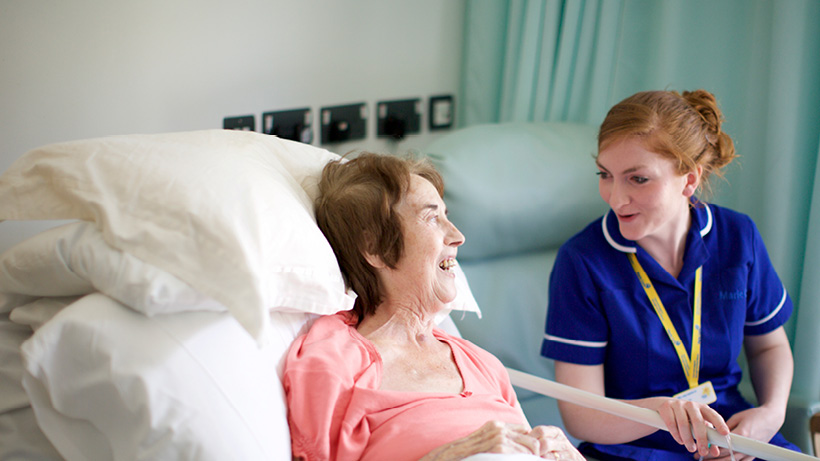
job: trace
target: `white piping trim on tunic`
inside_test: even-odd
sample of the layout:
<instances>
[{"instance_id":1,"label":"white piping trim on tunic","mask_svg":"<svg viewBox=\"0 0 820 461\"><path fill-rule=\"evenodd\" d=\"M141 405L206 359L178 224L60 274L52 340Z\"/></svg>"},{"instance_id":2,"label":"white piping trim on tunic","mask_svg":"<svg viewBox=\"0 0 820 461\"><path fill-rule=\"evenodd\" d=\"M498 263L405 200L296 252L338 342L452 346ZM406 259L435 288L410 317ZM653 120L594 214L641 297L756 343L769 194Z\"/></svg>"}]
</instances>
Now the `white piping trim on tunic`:
<instances>
[{"instance_id":1,"label":"white piping trim on tunic","mask_svg":"<svg viewBox=\"0 0 820 461\"><path fill-rule=\"evenodd\" d=\"M704 206L706 210L707 216L707 222L705 226L701 229L700 233L701 237L702 237L709 233L711 229L713 220L712 221L712 216L711 211L708 205L704 203Z\"/></svg>"},{"instance_id":2,"label":"white piping trim on tunic","mask_svg":"<svg viewBox=\"0 0 820 461\"><path fill-rule=\"evenodd\" d=\"M608 341L585 341L568 339L550 335L545 333L545 339L556 342L558 342L576 346L589 347L595 347L597 348L606 347Z\"/></svg>"},{"instance_id":3,"label":"white piping trim on tunic","mask_svg":"<svg viewBox=\"0 0 820 461\"><path fill-rule=\"evenodd\" d=\"M637 248L625 246L618 243L614 240L608 231L607 226L607 219L611 211L609 209L602 219L602 230L605 237L609 244L614 248L622 252L629 253L637 253ZM707 216L707 221L704 227L700 231L701 238L710 232L713 224L713 220L711 211L708 205L703 203Z\"/></svg>"},{"instance_id":4,"label":"white piping trim on tunic","mask_svg":"<svg viewBox=\"0 0 820 461\"><path fill-rule=\"evenodd\" d=\"M760 325L765 323L775 316L781 309L784 306L787 295L787 292L785 286L783 288L783 295L778 305L774 311L764 318L758 321L750 322L745 323L745 326L755 326Z\"/></svg>"},{"instance_id":5,"label":"white piping trim on tunic","mask_svg":"<svg viewBox=\"0 0 820 461\"><path fill-rule=\"evenodd\" d=\"M607 226L607 219L609 215L611 210L607 211L607 212L602 220L602 229L605 237L611 246L620 251L627 253L637 253L637 247L629 247L621 245L614 241L608 231Z\"/></svg>"}]
</instances>

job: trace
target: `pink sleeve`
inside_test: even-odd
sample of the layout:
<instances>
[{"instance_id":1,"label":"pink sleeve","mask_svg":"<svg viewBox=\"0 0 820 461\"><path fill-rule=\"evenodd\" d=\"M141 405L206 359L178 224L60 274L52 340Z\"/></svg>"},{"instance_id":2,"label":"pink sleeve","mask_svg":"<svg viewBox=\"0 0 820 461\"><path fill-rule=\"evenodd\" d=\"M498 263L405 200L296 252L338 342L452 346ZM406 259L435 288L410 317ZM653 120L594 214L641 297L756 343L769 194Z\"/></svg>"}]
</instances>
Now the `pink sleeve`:
<instances>
[{"instance_id":1,"label":"pink sleeve","mask_svg":"<svg viewBox=\"0 0 820 461\"><path fill-rule=\"evenodd\" d=\"M362 369L369 361L367 351L351 340L348 328L338 316L329 316L317 321L307 335L297 338L287 354L283 378L283 384L287 401L293 455L308 460L334 460L338 458L357 457L364 449L367 443L366 433L348 425L356 423L351 421L350 404L356 383Z\"/></svg>"},{"instance_id":2,"label":"pink sleeve","mask_svg":"<svg viewBox=\"0 0 820 461\"><path fill-rule=\"evenodd\" d=\"M337 411L338 406L343 408L349 400L351 383L345 383L342 377L334 374L316 355L300 356L299 352L304 338L299 338L289 352L283 382L288 408L288 420L291 434L293 455L308 460L330 460L337 444L343 414Z\"/></svg>"}]
</instances>

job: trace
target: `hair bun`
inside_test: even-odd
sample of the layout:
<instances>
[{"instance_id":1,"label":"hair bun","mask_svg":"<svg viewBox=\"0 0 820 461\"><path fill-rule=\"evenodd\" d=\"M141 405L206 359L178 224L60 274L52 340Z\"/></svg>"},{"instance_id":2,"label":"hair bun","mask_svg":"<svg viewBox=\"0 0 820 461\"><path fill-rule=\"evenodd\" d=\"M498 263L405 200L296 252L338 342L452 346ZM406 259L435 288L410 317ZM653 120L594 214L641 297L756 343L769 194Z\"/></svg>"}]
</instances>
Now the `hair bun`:
<instances>
[{"instance_id":1,"label":"hair bun","mask_svg":"<svg viewBox=\"0 0 820 461\"><path fill-rule=\"evenodd\" d=\"M701 116L708 126L708 133L707 138L710 143L714 145L721 134L721 125L723 118L715 97L712 93L702 89L691 91L683 91L682 96Z\"/></svg>"},{"instance_id":2,"label":"hair bun","mask_svg":"<svg viewBox=\"0 0 820 461\"><path fill-rule=\"evenodd\" d=\"M698 113L704 121L706 125L705 136L706 140L713 148L715 153L715 157L712 161L713 166L718 170L728 164L736 157L734 144L730 136L722 131L721 128L723 117L716 100L713 94L702 89L691 91L683 91L682 96Z\"/></svg>"}]
</instances>

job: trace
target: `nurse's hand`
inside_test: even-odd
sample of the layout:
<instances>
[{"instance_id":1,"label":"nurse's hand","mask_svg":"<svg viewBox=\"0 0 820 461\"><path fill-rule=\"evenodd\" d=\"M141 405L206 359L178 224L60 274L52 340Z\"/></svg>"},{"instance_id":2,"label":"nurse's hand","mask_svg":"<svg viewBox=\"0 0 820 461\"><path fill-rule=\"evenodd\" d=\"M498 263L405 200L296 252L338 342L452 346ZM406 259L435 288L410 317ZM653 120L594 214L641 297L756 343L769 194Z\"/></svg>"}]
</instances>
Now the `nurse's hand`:
<instances>
[{"instance_id":1,"label":"nurse's hand","mask_svg":"<svg viewBox=\"0 0 820 461\"><path fill-rule=\"evenodd\" d=\"M763 407L758 407L739 412L734 415L726 422L732 433L764 442L768 442L777 433L783 422L784 416L781 412ZM729 461L731 458L728 449L721 449L719 455L713 459L717 461ZM753 456L742 454L735 451L734 456L737 461L754 460Z\"/></svg>"},{"instance_id":2,"label":"nurse's hand","mask_svg":"<svg viewBox=\"0 0 820 461\"><path fill-rule=\"evenodd\" d=\"M720 434L726 436L730 431L729 427L720 414L707 405L690 401L670 398L659 399L656 408L674 440L685 447L690 452L694 453L696 457L719 456L720 452L719 446L709 446L707 428L713 428Z\"/></svg>"}]
</instances>

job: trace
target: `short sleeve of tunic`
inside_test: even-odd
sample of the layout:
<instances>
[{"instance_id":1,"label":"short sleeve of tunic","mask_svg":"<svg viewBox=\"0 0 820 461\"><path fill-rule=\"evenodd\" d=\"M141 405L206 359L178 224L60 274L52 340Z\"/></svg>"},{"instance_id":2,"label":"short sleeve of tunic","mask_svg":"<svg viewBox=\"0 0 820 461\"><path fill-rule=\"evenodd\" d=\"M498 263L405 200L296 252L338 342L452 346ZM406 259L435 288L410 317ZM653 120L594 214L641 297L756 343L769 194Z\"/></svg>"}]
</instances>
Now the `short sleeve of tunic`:
<instances>
[{"instance_id":1,"label":"short sleeve of tunic","mask_svg":"<svg viewBox=\"0 0 820 461\"><path fill-rule=\"evenodd\" d=\"M757 227L751 219L744 215L740 215L745 221L742 225L749 234L747 247L743 250L748 251L749 267L746 293L727 293L726 296L747 296L747 303L746 322L744 328L744 335L761 335L772 331L784 324L788 319L793 309L792 303L787 291L776 273Z\"/></svg>"}]
</instances>

